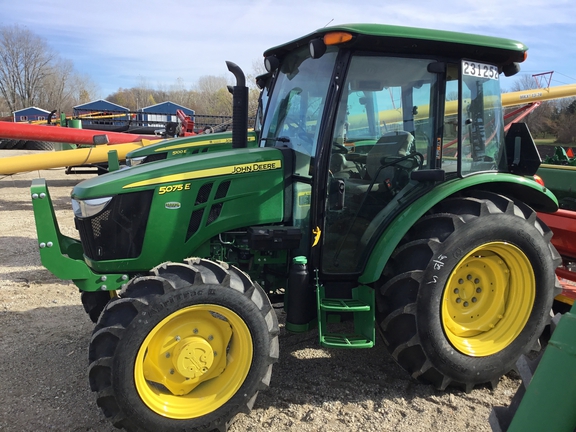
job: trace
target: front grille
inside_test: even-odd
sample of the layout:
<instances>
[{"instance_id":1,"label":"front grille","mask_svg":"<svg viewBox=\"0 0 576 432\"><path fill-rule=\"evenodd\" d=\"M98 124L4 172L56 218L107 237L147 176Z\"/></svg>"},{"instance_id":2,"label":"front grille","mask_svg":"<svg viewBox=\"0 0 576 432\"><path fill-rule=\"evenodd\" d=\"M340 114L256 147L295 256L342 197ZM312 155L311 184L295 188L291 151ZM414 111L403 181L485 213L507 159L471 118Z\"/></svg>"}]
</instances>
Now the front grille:
<instances>
[{"instance_id":1,"label":"front grille","mask_svg":"<svg viewBox=\"0 0 576 432\"><path fill-rule=\"evenodd\" d=\"M213 205L212 205L207 219L206 226L207 226L214 222L220 215L223 205L223 203L218 203Z\"/></svg>"},{"instance_id":2,"label":"front grille","mask_svg":"<svg viewBox=\"0 0 576 432\"><path fill-rule=\"evenodd\" d=\"M231 183L231 181L223 181L218 187L217 191L215 195L215 199L220 199L226 197L227 194Z\"/></svg>"},{"instance_id":3,"label":"front grille","mask_svg":"<svg viewBox=\"0 0 576 432\"><path fill-rule=\"evenodd\" d=\"M209 183L202 185L199 190L198 194L196 198L195 205L206 203L208 200L212 189L213 183Z\"/></svg>"},{"instance_id":4,"label":"front grille","mask_svg":"<svg viewBox=\"0 0 576 432\"><path fill-rule=\"evenodd\" d=\"M186 241L187 241L197 232L200 227L200 225L202 220L204 209L200 209L193 212L192 212L188 228L186 237Z\"/></svg>"},{"instance_id":5,"label":"front grille","mask_svg":"<svg viewBox=\"0 0 576 432\"><path fill-rule=\"evenodd\" d=\"M87 218L76 218L76 223L86 256L96 261L129 258L135 258L140 255L143 243L153 194L153 190L119 195L113 198L103 211L94 216Z\"/></svg>"}]
</instances>

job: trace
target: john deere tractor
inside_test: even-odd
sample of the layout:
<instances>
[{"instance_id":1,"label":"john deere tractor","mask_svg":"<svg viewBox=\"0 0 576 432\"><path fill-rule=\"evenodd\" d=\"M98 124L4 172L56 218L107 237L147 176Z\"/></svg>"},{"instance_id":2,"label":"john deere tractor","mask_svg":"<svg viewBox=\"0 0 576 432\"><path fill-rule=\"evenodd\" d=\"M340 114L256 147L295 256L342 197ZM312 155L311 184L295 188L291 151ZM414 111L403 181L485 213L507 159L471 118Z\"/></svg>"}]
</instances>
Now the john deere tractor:
<instances>
[{"instance_id":1,"label":"john deere tractor","mask_svg":"<svg viewBox=\"0 0 576 432\"><path fill-rule=\"evenodd\" d=\"M73 280L82 293L84 306L96 323L89 347L89 381L98 405L115 426L131 431L224 431L238 412L250 411L259 391L268 387L279 352L277 311L271 306L283 304L286 330L297 333L316 329L322 347L357 349L374 347L377 330L393 358L414 378L442 390L452 385L470 391L475 385L496 384L523 353L534 347L547 321L556 289L555 269L561 259L550 242L551 232L535 214L557 210L557 198L532 178L541 161L527 128L516 124L505 137L499 77L516 73L528 47L512 40L450 32L381 25L357 24L326 27L263 53L269 75L263 88L261 126L253 133L259 145L247 147L246 104L237 102L243 86L235 86L234 126L231 148L144 163L81 182L72 190L72 204L80 241L60 235L45 181L34 180L32 194L42 261L57 277Z\"/></svg>"}]
</instances>

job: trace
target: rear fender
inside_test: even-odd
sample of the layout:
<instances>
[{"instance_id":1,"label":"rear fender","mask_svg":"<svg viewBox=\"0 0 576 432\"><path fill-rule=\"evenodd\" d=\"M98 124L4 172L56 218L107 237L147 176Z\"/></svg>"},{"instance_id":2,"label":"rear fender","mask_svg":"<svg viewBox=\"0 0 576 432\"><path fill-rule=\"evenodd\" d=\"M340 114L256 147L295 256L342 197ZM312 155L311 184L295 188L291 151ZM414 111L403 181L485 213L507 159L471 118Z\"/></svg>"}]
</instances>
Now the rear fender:
<instances>
[{"instance_id":1,"label":"rear fender","mask_svg":"<svg viewBox=\"0 0 576 432\"><path fill-rule=\"evenodd\" d=\"M363 284L373 283L379 279L386 263L401 240L411 227L436 204L452 195L458 193L465 194L467 189L474 190L487 190L521 200L537 211L553 212L558 209L558 200L547 188L540 185L530 178L510 174L498 173L482 173L462 178L456 179L440 184L425 195L409 205L391 222L375 244L369 257L364 271L359 278L359 282Z\"/></svg>"}]
</instances>

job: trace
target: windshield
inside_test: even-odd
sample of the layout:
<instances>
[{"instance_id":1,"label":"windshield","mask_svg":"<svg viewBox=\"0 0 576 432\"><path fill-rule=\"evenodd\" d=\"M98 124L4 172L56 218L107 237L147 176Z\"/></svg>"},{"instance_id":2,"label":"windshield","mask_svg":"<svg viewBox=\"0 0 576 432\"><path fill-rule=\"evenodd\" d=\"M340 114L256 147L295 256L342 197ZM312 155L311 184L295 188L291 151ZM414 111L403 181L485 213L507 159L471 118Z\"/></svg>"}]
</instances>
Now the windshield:
<instances>
[{"instance_id":1,"label":"windshield","mask_svg":"<svg viewBox=\"0 0 576 432\"><path fill-rule=\"evenodd\" d=\"M337 53L335 49L329 49L321 59L311 59L307 45L287 55L282 62L273 90L268 103L269 105L262 130L262 146L272 147L283 143L296 151L304 162L300 167L301 175L307 175L311 156L315 154L319 131L327 93Z\"/></svg>"}]
</instances>

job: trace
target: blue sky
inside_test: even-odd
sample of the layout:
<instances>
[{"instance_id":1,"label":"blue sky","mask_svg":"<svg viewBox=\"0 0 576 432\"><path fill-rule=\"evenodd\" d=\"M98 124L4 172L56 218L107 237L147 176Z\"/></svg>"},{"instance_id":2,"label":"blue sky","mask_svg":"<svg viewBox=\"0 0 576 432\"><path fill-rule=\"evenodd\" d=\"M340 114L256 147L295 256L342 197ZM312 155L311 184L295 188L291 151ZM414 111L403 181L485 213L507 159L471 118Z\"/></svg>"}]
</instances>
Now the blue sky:
<instances>
[{"instance_id":1,"label":"blue sky","mask_svg":"<svg viewBox=\"0 0 576 432\"><path fill-rule=\"evenodd\" d=\"M530 74L554 71L552 85L576 84L576 2L571 0L406 0L401 2L386 0L341 1L309 0L210 0L206 1L182 0L110 0L63 2L0 0L0 25L18 24L43 37L60 56L72 61L77 71L89 75L100 88L99 97L104 97L120 88L129 88L145 82L150 86L168 88L179 80L190 89L202 75L231 76L224 65L226 60L235 62L248 74L253 73L253 63L261 59L264 50L325 26L356 22L379 23L458 31L517 39L530 47L528 58L522 67L522 73ZM512 85L512 78L504 81L504 87Z\"/></svg>"}]
</instances>

